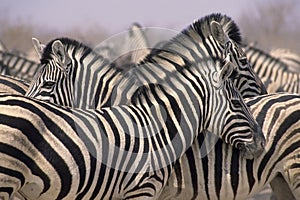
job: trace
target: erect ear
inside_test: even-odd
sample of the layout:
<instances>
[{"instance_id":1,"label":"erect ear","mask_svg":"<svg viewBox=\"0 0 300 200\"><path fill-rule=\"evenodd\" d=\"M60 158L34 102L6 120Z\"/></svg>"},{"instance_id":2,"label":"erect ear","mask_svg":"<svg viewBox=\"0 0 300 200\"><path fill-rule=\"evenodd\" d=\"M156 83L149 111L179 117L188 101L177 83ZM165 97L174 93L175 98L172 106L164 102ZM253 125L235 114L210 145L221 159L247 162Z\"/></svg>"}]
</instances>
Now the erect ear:
<instances>
[{"instance_id":1,"label":"erect ear","mask_svg":"<svg viewBox=\"0 0 300 200\"><path fill-rule=\"evenodd\" d=\"M63 65L66 64L67 58L67 56L68 58L67 53L64 47L64 46L60 40L57 40L53 42L52 47L52 52L56 57L58 61L59 62Z\"/></svg>"},{"instance_id":2,"label":"erect ear","mask_svg":"<svg viewBox=\"0 0 300 200\"><path fill-rule=\"evenodd\" d=\"M5 52L7 51L7 49L3 42L0 40L0 51Z\"/></svg>"},{"instance_id":3,"label":"erect ear","mask_svg":"<svg viewBox=\"0 0 300 200\"><path fill-rule=\"evenodd\" d=\"M234 74L235 65L231 62L229 61L225 63L222 68L220 73L219 74L219 78L221 82L222 82L227 79L231 78Z\"/></svg>"},{"instance_id":4,"label":"erect ear","mask_svg":"<svg viewBox=\"0 0 300 200\"><path fill-rule=\"evenodd\" d=\"M41 59L45 46L45 45L40 42L37 38L32 38L32 42L35 50L38 55L39 58Z\"/></svg>"},{"instance_id":5,"label":"erect ear","mask_svg":"<svg viewBox=\"0 0 300 200\"><path fill-rule=\"evenodd\" d=\"M229 38L226 33L225 33L221 24L215 21L212 21L210 24L212 36L217 40L220 44L225 45L226 43L229 39Z\"/></svg>"}]
</instances>

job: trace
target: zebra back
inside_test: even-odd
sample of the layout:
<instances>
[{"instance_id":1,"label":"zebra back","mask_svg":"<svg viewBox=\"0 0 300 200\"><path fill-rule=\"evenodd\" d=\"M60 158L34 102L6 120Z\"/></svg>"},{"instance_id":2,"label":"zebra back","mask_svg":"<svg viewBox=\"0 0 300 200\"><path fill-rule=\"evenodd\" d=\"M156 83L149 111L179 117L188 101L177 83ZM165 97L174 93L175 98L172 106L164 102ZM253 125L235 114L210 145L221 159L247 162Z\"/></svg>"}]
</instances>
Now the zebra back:
<instances>
[{"instance_id":1,"label":"zebra back","mask_svg":"<svg viewBox=\"0 0 300 200\"><path fill-rule=\"evenodd\" d=\"M297 54L288 49L287 49L277 48L279 49L274 49L270 51L270 55L276 58L277 58L288 66L288 70L293 72L300 73L300 55Z\"/></svg>"},{"instance_id":2,"label":"zebra back","mask_svg":"<svg viewBox=\"0 0 300 200\"><path fill-rule=\"evenodd\" d=\"M285 91L283 92L299 93L300 83L300 73L290 71L288 65L281 59L274 57L260 49L253 46L246 46L245 49L246 55L254 70L263 81L269 93L278 92Z\"/></svg>"},{"instance_id":3,"label":"zebra back","mask_svg":"<svg viewBox=\"0 0 300 200\"><path fill-rule=\"evenodd\" d=\"M0 75L0 93L7 93L25 95L25 94L29 87L29 83L25 82L24 80L9 76L5 75Z\"/></svg>"},{"instance_id":4,"label":"zebra back","mask_svg":"<svg viewBox=\"0 0 300 200\"><path fill-rule=\"evenodd\" d=\"M34 75L37 71L39 68L39 63L38 63L27 58L19 53L7 50L6 48L0 48L0 63L2 70L1 74L4 75L8 75L23 79L23 80L27 81L31 81Z\"/></svg>"}]
</instances>

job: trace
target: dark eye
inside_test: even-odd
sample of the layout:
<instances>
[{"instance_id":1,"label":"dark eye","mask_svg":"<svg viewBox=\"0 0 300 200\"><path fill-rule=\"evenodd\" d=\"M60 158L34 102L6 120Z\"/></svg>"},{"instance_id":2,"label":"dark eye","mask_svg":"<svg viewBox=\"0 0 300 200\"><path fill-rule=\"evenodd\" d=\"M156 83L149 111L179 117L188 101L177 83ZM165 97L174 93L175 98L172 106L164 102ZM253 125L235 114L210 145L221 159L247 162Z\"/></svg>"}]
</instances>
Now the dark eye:
<instances>
[{"instance_id":1,"label":"dark eye","mask_svg":"<svg viewBox=\"0 0 300 200\"><path fill-rule=\"evenodd\" d=\"M47 89L51 89L55 84L55 82L53 81L46 81L43 85L42 87Z\"/></svg>"},{"instance_id":2,"label":"dark eye","mask_svg":"<svg viewBox=\"0 0 300 200\"><path fill-rule=\"evenodd\" d=\"M247 58L245 57L243 57L238 60L240 61L242 65L247 65L248 63Z\"/></svg>"},{"instance_id":3,"label":"dark eye","mask_svg":"<svg viewBox=\"0 0 300 200\"><path fill-rule=\"evenodd\" d=\"M234 69L229 77L229 78L233 80L238 78L239 74L237 70L238 69Z\"/></svg>"},{"instance_id":4,"label":"dark eye","mask_svg":"<svg viewBox=\"0 0 300 200\"><path fill-rule=\"evenodd\" d=\"M232 103L234 107L238 108L241 107L241 103L239 99L232 99L231 102Z\"/></svg>"}]
</instances>

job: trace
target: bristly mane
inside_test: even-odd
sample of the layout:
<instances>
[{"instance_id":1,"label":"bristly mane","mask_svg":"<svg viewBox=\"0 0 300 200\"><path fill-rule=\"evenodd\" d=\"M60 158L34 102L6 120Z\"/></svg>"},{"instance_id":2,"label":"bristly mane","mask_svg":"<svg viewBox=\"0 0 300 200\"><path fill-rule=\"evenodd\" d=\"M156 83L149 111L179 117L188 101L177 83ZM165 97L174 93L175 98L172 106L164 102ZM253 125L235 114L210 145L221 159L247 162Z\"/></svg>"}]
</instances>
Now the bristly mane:
<instances>
[{"instance_id":1,"label":"bristly mane","mask_svg":"<svg viewBox=\"0 0 300 200\"><path fill-rule=\"evenodd\" d=\"M196 38L191 38L193 34L193 33L199 35L200 40L204 40L210 36L212 36L211 25L209 24L213 21L215 21L221 24L225 33L229 36L230 39L234 41L238 44L240 45L242 41L242 37L241 36L240 31L236 23L229 17L225 15L218 13L213 13L197 20L196 21L181 32L172 38L172 39L165 42L160 46L156 48L152 49L151 53L145 58L150 58L152 54L153 55L157 54L161 51L169 51L173 53L175 53L173 49L168 47L172 46L172 43L185 43L186 38L190 38L192 39L189 39L195 43L199 42L194 40ZM183 56L183 54L180 55Z\"/></svg>"},{"instance_id":2,"label":"bristly mane","mask_svg":"<svg viewBox=\"0 0 300 200\"><path fill-rule=\"evenodd\" d=\"M224 31L228 34L229 38L236 42L236 43L241 44L242 40L241 36L240 31L236 23L229 17L225 15L223 15L219 13L215 13L206 16L198 20L197 20L185 30L187 32L191 30L195 30L198 34L202 34L206 37L211 34L210 24L212 21L216 21L222 25Z\"/></svg>"},{"instance_id":3,"label":"bristly mane","mask_svg":"<svg viewBox=\"0 0 300 200\"><path fill-rule=\"evenodd\" d=\"M52 50L52 45L54 41L59 40L63 43L62 44L67 46L67 50L70 47L72 47L77 50L82 49L82 53L85 54L89 54L94 51L91 48L84 44L76 40L64 37L62 38L58 38L54 39L47 44L44 50L42 55L41 62L43 64L48 62L48 60L51 60L53 55ZM102 58L99 54L99 59L101 58L102 60Z\"/></svg>"}]
</instances>

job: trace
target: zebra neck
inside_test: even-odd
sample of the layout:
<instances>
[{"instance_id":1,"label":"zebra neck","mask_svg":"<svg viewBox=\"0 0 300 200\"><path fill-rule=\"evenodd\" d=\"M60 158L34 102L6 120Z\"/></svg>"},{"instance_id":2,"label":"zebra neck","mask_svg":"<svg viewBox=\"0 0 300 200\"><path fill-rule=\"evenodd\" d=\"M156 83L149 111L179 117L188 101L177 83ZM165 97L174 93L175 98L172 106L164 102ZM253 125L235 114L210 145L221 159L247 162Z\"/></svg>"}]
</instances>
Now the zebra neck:
<instances>
[{"instance_id":1,"label":"zebra neck","mask_svg":"<svg viewBox=\"0 0 300 200\"><path fill-rule=\"evenodd\" d=\"M100 108L105 105L107 105L110 98L113 86L121 79L122 75L121 71L115 68L110 66L110 63L106 59L102 59L99 55L91 53L85 56L81 55L75 54L75 60L79 61L73 70L74 70L76 75L72 79L74 86L75 96L74 94L75 102L75 106L79 108Z\"/></svg>"}]
</instances>

